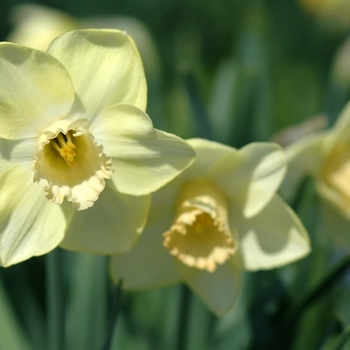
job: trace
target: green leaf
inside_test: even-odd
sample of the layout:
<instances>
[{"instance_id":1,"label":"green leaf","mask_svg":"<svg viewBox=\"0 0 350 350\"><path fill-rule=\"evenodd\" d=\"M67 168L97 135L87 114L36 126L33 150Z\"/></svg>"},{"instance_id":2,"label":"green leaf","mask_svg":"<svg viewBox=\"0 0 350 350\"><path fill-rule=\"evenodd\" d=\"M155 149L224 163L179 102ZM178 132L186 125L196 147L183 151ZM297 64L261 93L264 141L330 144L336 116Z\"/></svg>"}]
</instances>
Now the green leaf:
<instances>
[{"instance_id":1,"label":"green leaf","mask_svg":"<svg viewBox=\"0 0 350 350\"><path fill-rule=\"evenodd\" d=\"M11 303L4 289L1 280L0 283L0 330L1 328L0 336L0 349L13 350L28 350L33 349L27 338L24 331L20 325L17 319L15 312L11 306Z\"/></svg>"}]
</instances>

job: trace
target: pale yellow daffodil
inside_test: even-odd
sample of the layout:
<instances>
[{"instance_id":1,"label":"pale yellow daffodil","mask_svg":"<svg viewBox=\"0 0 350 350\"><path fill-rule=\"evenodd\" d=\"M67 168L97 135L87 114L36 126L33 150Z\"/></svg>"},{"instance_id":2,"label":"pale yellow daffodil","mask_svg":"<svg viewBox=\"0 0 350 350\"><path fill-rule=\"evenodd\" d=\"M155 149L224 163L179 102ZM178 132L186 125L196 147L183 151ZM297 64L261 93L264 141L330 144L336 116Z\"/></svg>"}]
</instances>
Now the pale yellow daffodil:
<instances>
[{"instance_id":1,"label":"pale yellow daffodil","mask_svg":"<svg viewBox=\"0 0 350 350\"><path fill-rule=\"evenodd\" d=\"M7 40L22 45L46 51L53 39L69 31L79 29L83 29L82 26L78 20L59 10L37 4L24 3L16 6L11 9L10 17L10 21L13 26L13 30L8 35Z\"/></svg>"},{"instance_id":2,"label":"pale yellow daffodil","mask_svg":"<svg viewBox=\"0 0 350 350\"><path fill-rule=\"evenodd\" d=\"M121 256L112 257L111 273L115 282L121 279L125 289L134 290L162 286L182 282L186 283L216 315L223 315L235 304L240 288L243 270L271 269L287 264L303 257L310 251L308 235L298 218L276 193L285 173L286 168L284 153L280 147L271 143L257 143L248 145L239 150L215 142L199 139L190 139L189 143L195 150L197 155L194 163L177 178L152 195L152 202L150 214L144 233L132 251Z\"/></svg>"},{"instance_id":3,"label":"pale yellow daffodil","mask_svg":"<svg viewBox=\"0 0 350 350\"><path fill-rule=\"evenodd\" d=\"M67 33L55 40L45 52L5 42L0 45L0 265L7 266L25 260L32 256L44 254L59 245L67 249L108 254L122 252L130 249L143 229L148 213L150 194L174 178L191 163L195 153L186 143L176 136L154 129L151 121L145 112L147 89L142 63L134 42L126 33L115 30L82 30Z\"/></svg>"},{"instance_id":4,"label":"pale yellow daffodil","mask_svg":"<svg viewBox=\"0 0 350 350\"><path fill-rule=\"evenodd\" d=\"M309 136L298 141L292 144L286 148L286 152L289 159L288 173L282 187L282 192L287 198L291 198L295 193L298 184L305 175L309 175L315 179L316 188L321 197L329 203L346 219L350 221L350 103L348 103L343 110L336 123L332 129Z\"/></svg>"},{"instance_id":5,"label":"pale yellow daffodil","mask_svg":"<svg viewBox=\"0 0 350 350\"><path fill-rule=\"evenodd\" d=\"M331 30L342 31L348 30L350 26L350 0L298 0L299 4L308 12L313 15L317 16L321 23L327 27Z\"/></svg>"},{"instance_id":6,"label":"pale yellow daffodil","mask_svg":"<svg viewBox=\"0 0 350 350\"><path fill-rule=\"evenodd\" d=\"M73 30L90 28L115 29L126 31L134 40L141 55L142 59L148 79L158 75L159 73L159 59L155 43L149 30L145 24L138 18L124 15L109 15L78 18L73 17L66 13L57 9L33 3L21 3L12 8L10 14L10 21L13 27L6 40L22 45L46 51L51 42L57 37L69 31Z\"/></svg>"}]
</instances>

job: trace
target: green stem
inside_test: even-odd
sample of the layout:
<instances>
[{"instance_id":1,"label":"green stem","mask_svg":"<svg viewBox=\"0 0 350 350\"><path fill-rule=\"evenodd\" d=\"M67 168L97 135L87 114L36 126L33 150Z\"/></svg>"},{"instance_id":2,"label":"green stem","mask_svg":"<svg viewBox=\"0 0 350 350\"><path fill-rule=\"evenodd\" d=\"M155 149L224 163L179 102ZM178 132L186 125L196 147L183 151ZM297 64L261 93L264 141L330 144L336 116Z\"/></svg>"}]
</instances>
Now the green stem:
<instances>
[{"instance_id":1,"label":"green stem","mask_svg":"<svg viewBox=\"0 0 350 350\"><path fill-rule=\"evenodd\" d=\"M46 291L47 305L48 349L53 350L60 350L64 349L64 317L65 319L64 304L63 279L62 269L61 252L58 248L46 255L47 277L47 286Z\"/></svg>"},{"instance_id":2,"label":"green stem","mask_svg":"<svg viewBox=\"0 0 350 350\"><path fill-rule=\"evenodd\" d=\"M338 339L338 340L332 349L333 350L339 350L346 349L345 345L349 345L350 333L350 326L347 326L342 333Z\"/></svg>"},{"instance_id":3,"label":"green stem","mask_svg":"<svg viewBox=\"0 0 350 350\"><path fill-rule=\"evenodd\" d=\"M191 298L191 292L188 287L184 284L181 289L181 294L179 320L177 337L177 349L180 350L186 350L187 345L188 341L189 319L189 315Z\"/></svg>"},{"instance_id":4,"label":"green stem","mask_svg":"<svg viewBox=\"0 0 350 350\"><path fill-rule=\"evenodd\" d=\"M294 198L292 200L290 204L291 208L295 211L297 212L302 201L305 195L306 191L306 189L310 181L310 177L306 176L300 181L300 182L295 192Z\"/></svg>"},{"instance_id":5,"label":"green stem","mask_svg":"<svg viewBox=\"0 0 350 350\"><path fill-rule=\"evenodd\" d=\"M113 339L113 335L116 328L118 318L121 307L122 285L122 280L120 280L118 284L115 288L115 290L113 294L113 299L112 312L108 326L107 333L104 343L101 350L110 350Z\"/></svg>"},{"instance_id":6,"label":"green stem","mask_svg":"<svg viewBox=\"0 0 350 350\"><path fill-rule=\"evenodd\" d=\"M330 290L334 287L343 276L343 274L347 271L350 266L350 256L347 256L341 260L318 286L308 294L304 298L297 307L293 308L293 315L291 318L292 322L294 323L304 311L308 307L316 302L324 296L328 294Z\"/></svg>"},{"instance_id":7,"label":"green stem","mask_svg":"<svg viewBox=\"0 0 350 350\"><path fill-rule=\"evenodd\" d=\"M196 129L196 133L198 137L205 138L213 141L212 129L210 125L209 119L200 95L198 86L195 75L190 71L185 71L182 76L186 90L188 95L194 118Z\"/></svg>"},{"instance_id":8,"label":"green stem","mask_svg":"<svg viewBox=\"0 0 350 350\"><path fill-rule=\"evenodd\" d=\"M350 267L350 256L347 256L342 259L322 281L310 292L305 295L298 304L292 305L284 315L285 322L278 322L279 326L277 328L276 335L272 340L273 345L270 344L266 349L278 348L289 349L292 345L293 336L299 322L306 309L313 305L329 293L337 284L344 274Z\"/></svg>"}]
</instances>

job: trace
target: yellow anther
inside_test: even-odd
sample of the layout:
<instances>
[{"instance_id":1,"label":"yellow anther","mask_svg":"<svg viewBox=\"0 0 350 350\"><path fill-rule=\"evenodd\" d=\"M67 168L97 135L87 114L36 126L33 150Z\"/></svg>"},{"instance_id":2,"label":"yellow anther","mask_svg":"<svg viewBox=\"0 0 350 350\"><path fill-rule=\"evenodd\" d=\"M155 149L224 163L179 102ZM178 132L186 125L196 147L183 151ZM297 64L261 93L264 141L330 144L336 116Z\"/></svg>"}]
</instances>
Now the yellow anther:
<instances>
[{"instance_id":1,"label":"yellow anther","mask_svg":"<svg viewBox=\"0 0 350 350\"><path fill-rule=\"evenodd\" d=\"M77 154L73 151L76 147L71 140L72 140L70 133L69 131L66 135L61 134L60 132L57 136L51 143L54 148L66 162L69 165L75 168L76 167L76 163L74 162L74 158Z\"/></svg>"}]
</instances>

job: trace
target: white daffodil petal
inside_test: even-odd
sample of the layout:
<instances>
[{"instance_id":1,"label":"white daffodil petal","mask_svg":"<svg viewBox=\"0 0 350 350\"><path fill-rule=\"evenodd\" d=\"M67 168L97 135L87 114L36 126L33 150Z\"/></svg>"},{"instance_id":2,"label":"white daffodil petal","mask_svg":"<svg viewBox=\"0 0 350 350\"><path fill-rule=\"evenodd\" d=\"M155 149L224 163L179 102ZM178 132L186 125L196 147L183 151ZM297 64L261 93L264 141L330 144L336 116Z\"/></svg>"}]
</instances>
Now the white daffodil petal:
<instances>
[{"instance_id":1,"label":"white daffodil petal","mask_svg":"<svg viewBox=\"0 0 350 350\"><path fill-rule=\"evenodd\" d=\"M142 62L137 49L132 39L124 32L116 30L90 30L70 31L53 41L48 50L52 54L62 62L67 69L73 81L76 92L86 109L87 114L92 119L105 109L110 106L117 103L130 103L145 111L147 96L147 89Z\"/></svg>"},{"instance_id":2,"label":"white daffodil petal","mask_svg":"<svg viewBox=\"0 0 350 350\"><path fill-rule=\"evenodd\" d=\"M31 257L44 254L55 248L63 238L66 227L69 223L73 211L65 207L56 205L46 200L42 187L33 183L31 170L26 167L17 167L13 167L0 174L0 185L1 189L0 204L0 263L4 266L9 266L27 259Z\"/></svg>"},{"instance_id":3,"label":"white daffodil petal","mask_svg":"<svg viewBox=\"0 0 350 350\"><path fill-rule=\"evenodd\" d=\"M174 135L154 129L148 116L139 109L131 105L123 105L114 105L103 112L92 126L91 129L97 140L103 144L105 151L112 159L114 171L112 178L117 188L121 192L136 195L141 195L150 193L155 191L180 174L193 161L195 154L191 147L184 141L180 138Z\"/></svg>"},{"instance_id":4,"label":"white daffodil petal","mask_svg":"<svg viewBox=\"0 0 350 350\"><path fill-rule=\"evenodd\" d=\"M34 156L38 148L38 142L37 138L31 138L33 139L13 140L0 139L0 173L5 170L12 166L17 165L27 166L30 168L31 164L34 160Z\"/></svg>"},{"instance_id":5,"label":"white daffodil petal","mask_svg":"<svg viewBox=\"0 0 350 350\"><path fill-rule=\"evenodd\" d=\"M213 166L210 172L212 176L221 187L225 193L243 209L244 216L249 218L259 213L270 200L277 190L284 177L286 170L286 158L284 152L277 144L269 143L253 143L244 147L239 151L228 154Z\"/></svg>"},{"instance_id":6,"label":"white daffodil petal","mask_svg":"<svg viewBox=\"0 0 350 350\"><path fill-rule=\"evenodd\" d=\"M305 229L300 220L290 207L282 201L276 194L263 210L257 215L250 219L243 218L238 216L238 212L233 207L232 214L232 223L234 221L240 236L240 247L243 256L245 268L249 270L270 269L282 266L297 260L307 255L310 251L310 241Z\"/></svg>"},{"instance_id":7,"label":"white daffodil petal","mask_svg":"<svg viewBox=\"0 0 350 350\"><path fill-rule=\"evenodd\" d=\"M341 113L338 118L336 123L326 139L326 146L327 150L333 147L333 145L342 141L348 142L350 130L350 102L348 102L342 110Z\"/></svg>"},{"instance_id":8,"label":"white daffodil petal","mask_svg":"<svg viewBox=\"0 0 350 350\"><path fill-rule=\"evenodd\" d=\"M348 195L348 191L340 191L333 186L329 186L329 184L323 181L316 181L316 188L321 197L327 201L328 203L332 205L333 209L335 209L345 218L349 220L350 218L350 204ZM348 182L344 182L344 184L348 185ZM340 217L339 220L343 220Z\"/></svg>"},{"instance_id":9,"label":"white daffodil petal","mask_svg":"<svg viewBox=\"0 0 350 350\"><path fill-rule=\"evenodd\" d=\"M206 171L210 168L224 156L235 151L233 148L216 142L197 138L186 140L195 150L196 154L196 159L192 167L195 167L201 169L201 171Z\"/></svg>"},{"instance_id":10,"label":"white daffodil petal","mask_svg":"<svg viewBox=\"0 0 350 350\"><path fill-rule=\"evenodd\" d=\"M115 141L119 138L132 137L139 135L147 135L152 133L153 129L153 125L148 115L138 108L129 104L116 104L106 109L95 119L91 122L90 130L101 143L103 141L105 147L111 156L116 157L120 154L118 145Z\"/></svg>"},{"instance_id":11,"label":"white daffodil petal","mask_svg":"<svg viewBox=\"0 0 350 350\"><path fill-rule=\"evenodd\" d=\"M111 271L114 282L118 282L122 277L123 281L123 288L130 289L143 289L156 287L160 287L176 283L180 281L180 277L175 266L175 259L163 245L164 238L163 233L169 229L175 217L176 201L179 190L179 185L173 182L152 195L152 203L146 227L140 238L134 248L128 253L113 257L111 263Z\"/></svg>"},{"instance_id":12,"label":"white daffodil petal","mask_svg":"<svg viewBox=\"0 0 350 350\"><path fill-rule=\"evenodd\" d=\"M289 146L285 149L288 165L288 170L279 191L285 199L291 200L301 180L308 175L316 175L319 173L321 165L324 159L323 150L323 145L326 139L326 133L321 133L319 134L308 137Z\"/></svg>"},{"instance_id":13,"label":"white daffodil petal","mask_svg":"<svg viewBox=\"0 0 350 350\"><path fill-rule=\"evenodd\" d=\"M147 219L150 201L150 196L139 196L137 197L123 194L116 191L113 185L108 185L100 195L99 200L95 203L94 207L88 210L76 212L70 225L65 237L60 246L66 249L90 253L107 254L116 254L129 251L136 241L143 230Z\"/></svg>"},{"instance_id":14,"label":"white daffodil petal","mask_svg":"<svg viewBox=\"0 0 350 350\"><path fill-rule=\"evenodd\" d=\"M187 284L212 312L218 316L222 316L230 310L234 305L238 298L242 281L242 274L243 272L241 259L237 253L228 261L224 265L220 265L213 273L189 267L179 262L176 265L182 280Z\"/></svg>"},{"instance_id":15,"label":"white daffodil petal","mask_svg":"<svg viewBox=\"0 0 350 350\"><path fill-rule=\"evenodd\" d=\"M180 278L175 267L175 258L171 256L167 249L163 246L163 234L171 225L174 215L175 198L177 192L172 186L167 186L152 196L152 205L146 228L139 240L131 252L118 256L112 258L111 265L111 273L114 281L117 282L121 279L123 280L123 288L128 289L143 289L156 287L160 287L179 282Z\"/></svg>"},{"instance_id":16,"label":"white daffodil petal","mask_svg":"<svg viewBox=\"0 0 350 350\"><path fill-rule=\"evenodd\" d=\"M49 54L44 52L24 47L10 43L0 43L0 138L11 139L28 138L40 135L41 131L43 130L54 121L66 116L70 110L74 100L74 89L70 78L67 72L60 62Z\"/></svg>"},{"instance_id":17,"label":"white daffodil petal","mask_svg":"<svg viewBox=\"0 0 350 350\"><path fill-rule=\"evenodd\" d=\"M123 281L123 288L130 290L136 290L152 288L158 288L177 283L181 280L175 267L175 260L162 245L162 236L160 232L153 231L153 234L143 233L135 247L131 252L117 256L112 257L110 269L113 280L116 284L121 278ZM146 242L144 237L147 237Z\"/></svg>"}]
</instances>

